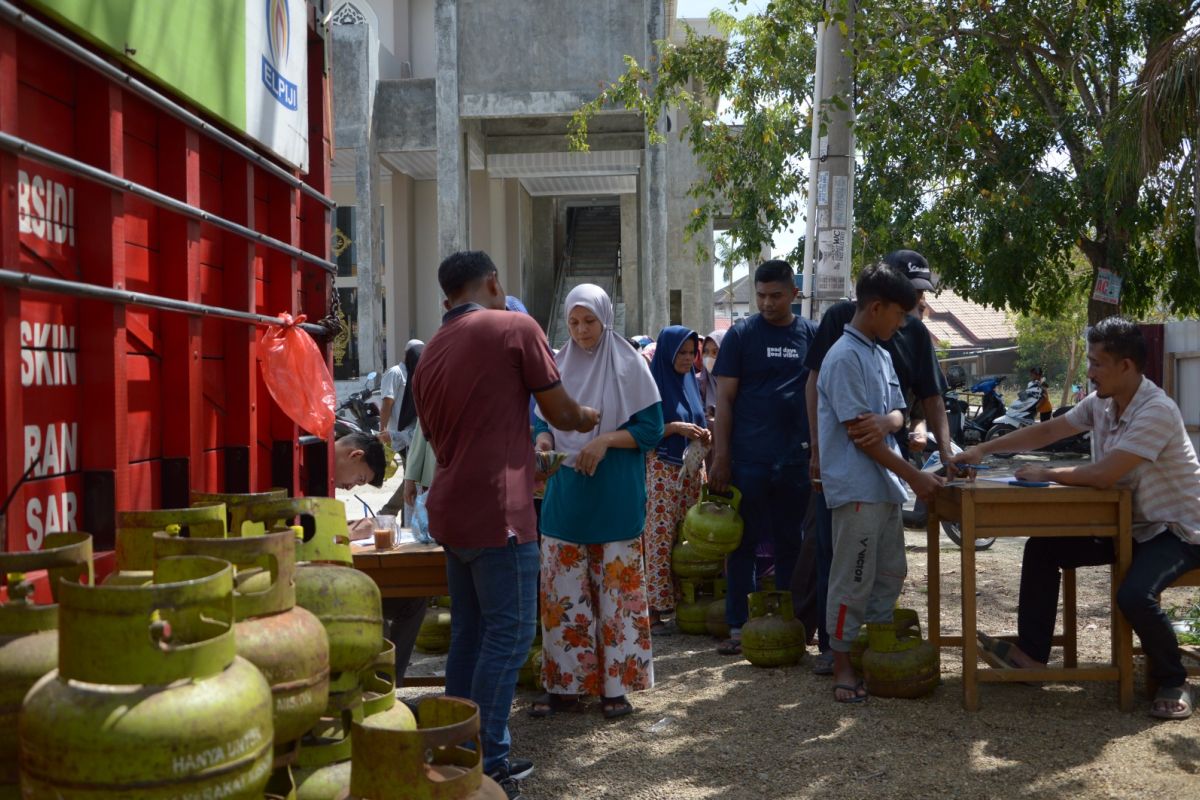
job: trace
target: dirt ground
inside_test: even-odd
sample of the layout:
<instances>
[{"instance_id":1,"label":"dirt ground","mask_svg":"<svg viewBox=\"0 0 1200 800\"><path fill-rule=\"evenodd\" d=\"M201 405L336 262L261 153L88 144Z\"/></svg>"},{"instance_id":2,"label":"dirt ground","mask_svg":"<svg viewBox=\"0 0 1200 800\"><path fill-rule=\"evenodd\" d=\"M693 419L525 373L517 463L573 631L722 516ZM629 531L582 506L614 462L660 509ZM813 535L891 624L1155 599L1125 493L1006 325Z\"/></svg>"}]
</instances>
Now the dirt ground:
<instances>
[{"instance_id":1,"label":"dirt ground","mask_svg":"<svg viewBox=\"0 0 1200 800\"><path fill-rule=\"evenodd\" d=\"M873 698L863 705L839 705L832 700L832 678L811 675L812 647L800 666L760 670L739 657L719 657L710 638L678 634L654 640L656 687L630 696L638 712L619 721L605 722L594 702L587 712L534 720L525 714L534 692L519 691L510 720L514 755L534 759L537 772L522 785L529 800L574 800L578 798L839 798L1115 798L1200 797L1200 716L1182 723L1150 719L1139 667L1135 712L1123 714L1117 707L1116 684L982 685L980 711L971 714L962 709L961 655L952 649L942 653L942 685L928 698L913 700ZM1018 576L1024 539L1004 539L978 556L979 629L992 633L1015 633ZM1078 571L1080 662L1107 660L1109 650L1109 569L1092 567ZM909 576L900 605L918 609L924 626L927 612L925 533L907 532ZM942 619L947 633L960 631L959 548L942 536ZM440 670L441 660L424 657L409 674ZM1166 604L1185 600L1187 591L1167 595ZM412 688L404 696L424 693Z\"/></svg>"}]
</instances>

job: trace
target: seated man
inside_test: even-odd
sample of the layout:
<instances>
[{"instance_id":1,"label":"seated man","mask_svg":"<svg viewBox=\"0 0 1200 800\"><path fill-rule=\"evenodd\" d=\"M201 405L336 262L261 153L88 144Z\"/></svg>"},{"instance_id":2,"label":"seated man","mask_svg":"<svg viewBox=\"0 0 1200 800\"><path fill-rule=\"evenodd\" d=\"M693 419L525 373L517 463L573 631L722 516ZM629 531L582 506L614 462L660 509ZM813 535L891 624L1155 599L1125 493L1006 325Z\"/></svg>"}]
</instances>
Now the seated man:
<instances>
[{"instance_id":1,"label":"seated man","mask_svg":"<svg viewBox=\"0 0 1200 800\"><path fill-rule=\"evenodd\" d=\"M1193 700L1174 630L1158 603L1158 595L1180 575L1200 566L1200 465L1177 405L1143 373L1147 351L1139 327L1127 320L1115 316L1101 321L1088 332L1088 376L1096 390L1066 414L968 449L952 459L959 464L977 464L987 453L1031 451L1084 431L1092 431L1093 463L1075 467L1024 466L1015 473L1019 479L1104 488L1120 485L1132 489L1134 550L1132 565L1117 595L1118 605L1139 637L1149 662L1149 675L1159 687L1150 710L1152 717L1183 720L1192 714ZM1016 646L980 633L985 659L997 666L1042 668L1048 660L1056 616L1061 569L1112 563L1115 558L1113 538L1046 537L1028 539L1023 560L1018 613L1018 642Z\"/></svg>"},{"instance_id":2,"label":"seated man","mask_svg":"<svg viewBox=\"0 0 1200 800\"><path fill-rule=\"evenodd\" d=\"M334 445L334 484L337 489L350 490L367 483L376 488L382 487L384 479L386 466L384 449L381 443L373 437L357 433L348 433L336 439Z\"/></svg>"}]
</instances>

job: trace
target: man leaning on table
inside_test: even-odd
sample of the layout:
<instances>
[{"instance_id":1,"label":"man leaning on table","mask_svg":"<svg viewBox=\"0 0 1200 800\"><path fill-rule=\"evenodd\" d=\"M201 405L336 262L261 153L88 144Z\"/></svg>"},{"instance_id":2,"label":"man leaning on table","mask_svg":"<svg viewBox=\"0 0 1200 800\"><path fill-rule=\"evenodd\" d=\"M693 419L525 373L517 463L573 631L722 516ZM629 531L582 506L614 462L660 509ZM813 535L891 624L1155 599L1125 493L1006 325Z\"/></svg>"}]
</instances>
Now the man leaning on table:
<instances>
[{"instance_id":1,"label":"man leaning on table","mask_svg":"<svg viewBox=\"0 0 1200 800\"><path fill-rule=\"evenodd\" d=\"M987 453L1031 451L1084 431L1091 431L1094 461L1078 467L1023 466L1015 473L1018 479L1106 489L1117 484L1132 490L1133 562L1117 594L1118 605L1140 639L1148 660L1149 675L1159 687L1151 706L1150 715L1166 719L1186 719L1193 711L1193 699L1175 633L1159 602L1159 593L1183 573L1200 567L1200 466L1177 405L1157 386L1143 375L1147 350L1138 326L1124 318L1110 317L1088 330L1088 376L1095 390L1068 413L971 448L953 458L958 464L977 464ZM1027 540L1023 559L1018 612L1018 643L1014 645L979 633L984 658L997 667L1043 667L1048 659L1056 616L1061 569L1112 563L1115 559L1113 538L1046 537Z\"/></svg>"}]
</instances>

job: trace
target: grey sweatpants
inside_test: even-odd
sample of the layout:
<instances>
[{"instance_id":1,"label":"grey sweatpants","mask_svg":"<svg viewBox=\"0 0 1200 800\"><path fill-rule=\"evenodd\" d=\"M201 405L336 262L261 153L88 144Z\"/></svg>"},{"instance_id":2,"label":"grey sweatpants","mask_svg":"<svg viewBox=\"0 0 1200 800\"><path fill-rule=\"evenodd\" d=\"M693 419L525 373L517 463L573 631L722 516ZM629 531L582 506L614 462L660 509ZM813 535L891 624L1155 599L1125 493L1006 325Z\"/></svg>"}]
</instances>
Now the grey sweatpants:
<instances>
[{"instance_id":1,"label":"grey sweatpants","mask_svg":"<svg viewBox=\"0 0 1200 800\"><path fill-rule=\"evenodd\" d=\"M888 503L849 503L832 509L833 553L827 600L827 623L831 648L836 651L848 653L863 623L890 622L907 573L901 505Z\"/></svg>"}]
</instances>

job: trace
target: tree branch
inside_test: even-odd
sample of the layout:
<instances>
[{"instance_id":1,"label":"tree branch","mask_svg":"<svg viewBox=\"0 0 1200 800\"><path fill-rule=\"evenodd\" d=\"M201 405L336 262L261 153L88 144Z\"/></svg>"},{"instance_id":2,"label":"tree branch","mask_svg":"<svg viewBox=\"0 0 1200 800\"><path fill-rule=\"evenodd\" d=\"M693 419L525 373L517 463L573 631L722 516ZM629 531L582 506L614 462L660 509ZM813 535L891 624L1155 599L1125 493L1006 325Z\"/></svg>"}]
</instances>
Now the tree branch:
<instances>
[{"instance_id":1,"label":"tree branch","mask_svg":"<svg viewBox=\"0 0 1200 800\"><path fill-rule=\"evenodd\" d=\"M1059 67L1063 66L1061 58L1055 53L1044 47L1026 42L1020 42L1011 37L990 31L967 28L954 28L948 32L955 38L985 38L993 41L1011 50L1016 51L1026 49L1042 57Z\"/></svg>"},{"instance_id":2,"label":"tree branch","mask_svg":"<svg viewBox=\"0 0 1200 800\"><path fill-rule=\"evenodd\" d=\"M1085 173L1087 156L1090 152L1074 131L1070 130L1066 113L1056 97L1054 89L1045 76L1033 53L1023 48L1020 52L1026 62L1027 72L1033 88L1053 120L1058 131L1062 138L1077 174L1081 176ZM1020 73L1019 65L1014 65Z\"/></svg>"}]
</instances>

